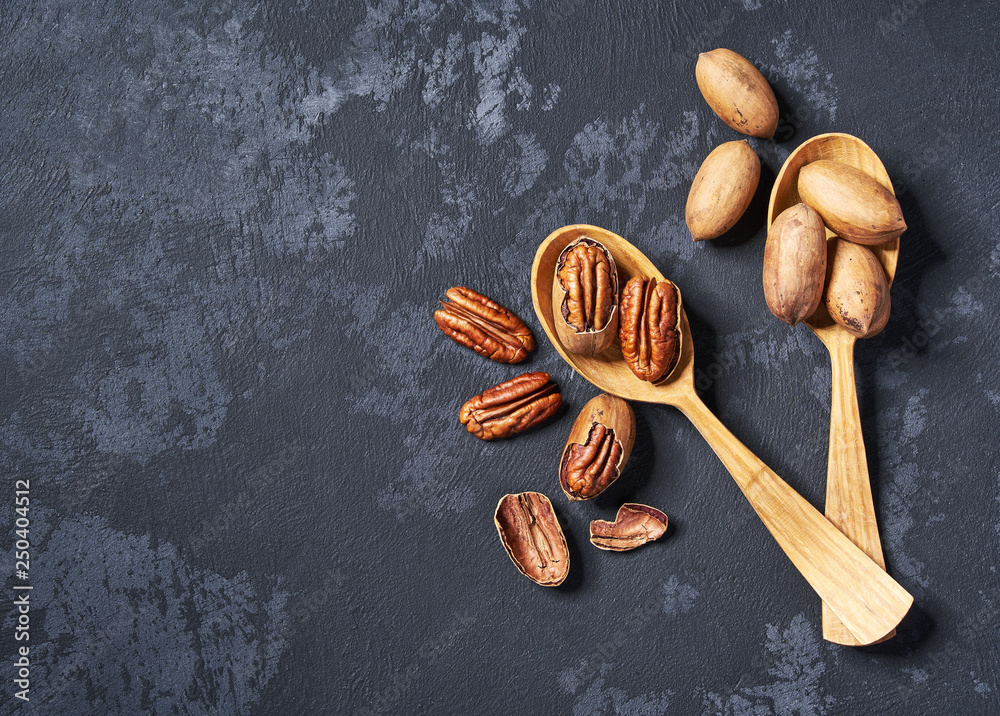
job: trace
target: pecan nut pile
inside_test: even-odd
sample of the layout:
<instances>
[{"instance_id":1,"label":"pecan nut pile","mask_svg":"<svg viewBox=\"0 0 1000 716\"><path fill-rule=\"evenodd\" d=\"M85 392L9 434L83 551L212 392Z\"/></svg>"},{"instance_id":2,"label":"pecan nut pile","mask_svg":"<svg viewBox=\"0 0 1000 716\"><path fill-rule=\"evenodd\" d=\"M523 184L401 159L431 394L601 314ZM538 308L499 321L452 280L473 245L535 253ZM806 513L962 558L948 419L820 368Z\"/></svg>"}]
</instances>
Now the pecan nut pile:
<instances>
[{"instance_id":1,"label":"pecan nut pile","mask_svg":"<svg viewBox=\"0 0 1000 716\"><path fill-rule=\"evenodd\" d=\"M666 514L655 508L635 503L626 503L619 509L614 522L595 520L590 523L590 542L599 548L610 551L627 551L658 539L666 533L668 522Z\"/></svg>"},{"instance_id":2,"label":"pecan nut pile","mask_svg":"<svg viewBox=\"0 0 1000 716\"><path fill-rule=\"evenodd\" d=\"M517 363L523 361L536 344L530 329L512 312L486 297L466 287L455 287L447 290L448 301L441 303L442 308L435 312L435 320L440 329L453 340L495 361L503 363Z\"/></svg>"},{"instance_id":3,"label":"pecan nut pile","mask_svg":"<svg viewBox=\"0 0 1000 716\"><path fill-rule=\"evenodd\" d=\"M504 382L467 401L460 410L460 420L470 433L483 440L490 440L509 437L542 423L554 414L561 405L562 399L558 386L550 380L549 374L542 372L529 372Z\"/></svg>"},{"instance_id":4,"label":"pecan nut pile","mask_svg":"<svg viewBox=\"0 0 1000 716\"><path fill-rule=\"evenodd\" d=\"M654 278L637 276L630 279L623 290L620 306L619 334L623 356L628 366L639 379L656 382L668 376L677 364L681 353L681 296L675 285L668 280L658 281Z\"/></svg>"},{"instance_id":5,"label":"pecan nut pile","mask_svg":"<svg viewBox=\"0 0 1000 716\"><path fill-rule=\"evenodd\" d=\"M499 501L495 514L495 523L505 550L520 572L542 586L557 586L565 580L569 570L569 552L567 543L550 501L544 494L533 492L507 494Z\"/></svg>"}]
</instances>

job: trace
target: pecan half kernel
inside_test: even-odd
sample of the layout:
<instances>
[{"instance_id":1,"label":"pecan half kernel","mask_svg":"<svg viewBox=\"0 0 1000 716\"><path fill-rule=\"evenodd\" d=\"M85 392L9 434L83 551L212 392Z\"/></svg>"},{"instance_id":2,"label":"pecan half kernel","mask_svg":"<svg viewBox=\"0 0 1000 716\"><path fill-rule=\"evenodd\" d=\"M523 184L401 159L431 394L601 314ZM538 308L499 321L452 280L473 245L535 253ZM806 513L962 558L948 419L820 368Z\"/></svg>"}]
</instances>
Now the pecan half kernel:
<instances>
[{"instance_id":1,"label":"pecan half kernel","mask_svg":"<svg viewBox=\"0 0 1000 716\"><path fill-rule=\"evenodd\" d=\"M568 491L584 498L592 497L606 489L618 476L618 465L622 452L621 444L616 438L614 431L599 423L593 423L586 443L582 445L572 445L565 455L563 463L563 470Z\"/></svg>"},{"instance_id":2,"label":"pecan half kernel","mask_svg":"<svg viewBox=\"0 0 1000 716\"><path fill-rule=\"evenodd\" d=\"M466 287L455 287L447 290L448 301L441 303L442 308L435 312L435 320L440 329L454 341L472 349L479 354L501 363L517 363L523 361L535 345L533 336L529 328L512 312L486 297Z\"/></svg>"},{"instance_id":3,"label":"pecan half kernel","mask_svg":"<svg viewBox=\"0 0 1000 716\"><path fill-rule=\"evenodd\" d=\"M542 586L557 586L565 580L569 570L569 552L567 543L549 499L543 494L535 492L505 495L499 502L495 514L495 523L505 550L520 572Z\"/></svg>"},{"instance_id":4,"label":"pecan half kernel","mask_svg":"<svg viewBox=\"0 0 1000 716\"><path fill-rule=\"evenodd\" d=\"M675 285L668 280L658 281L654 278L637 276L630 279L623 290L620 307L621 312L619 334L623 356L630 369L640 379L655 382L667 377L677 364L681 353L681 296Z\"/></svg>"},{"instance_id":5,"label":"pecan half kernel","mask_svg":"<svg viewBox=\"0 0 1000 716\"><path fill-rule=\"evenodd\" d=\"M557 385L550 381L549 374L542 372L530 372L504 382L467 401L461 408L460 419L470 433L483 440L505 438L524 431L541 423L553 415L561 405L562 398Z\"/></svg>"},{"instance_id":6,"label":"pecan half kernel","mask_svg":"<svg viewBox=\"0 0 1000 716\"><path fill-rule=\"evenodd\" d=\"M603 244L587 237L580 237L564 248L557 261L553 297L557 333L564 346L571 352L594 356L609 346L614 341L618 319L618 284L617 271L613 257Z\"/></svg>"},{"instance_id":7,"label":"pecan half kernel","mask_svg":"<svg viewBox=\"0 0 1000 716\"><path fill-rule=\"evenodd\" d=\"M598 548L611 551L627 551L657 539L666 533L668 521L666 514L659 510L642 504L626 503L619 509L614 522L595 520L590 523L590 541Z\"/></svg>"},{"instance_id":8,"label":"pecan half kernel","mask_svg":"<svg viewBox=\"0 0 1000 716\"><path fill-rule=\"evenodd\" d=\"M624 399L601 393L586 404L573 424L560 462L559 475L560 485L569 500L587 500L596 497L617 480L634 444L635 418L631 407Z\"/></svg>"}]
</instances>

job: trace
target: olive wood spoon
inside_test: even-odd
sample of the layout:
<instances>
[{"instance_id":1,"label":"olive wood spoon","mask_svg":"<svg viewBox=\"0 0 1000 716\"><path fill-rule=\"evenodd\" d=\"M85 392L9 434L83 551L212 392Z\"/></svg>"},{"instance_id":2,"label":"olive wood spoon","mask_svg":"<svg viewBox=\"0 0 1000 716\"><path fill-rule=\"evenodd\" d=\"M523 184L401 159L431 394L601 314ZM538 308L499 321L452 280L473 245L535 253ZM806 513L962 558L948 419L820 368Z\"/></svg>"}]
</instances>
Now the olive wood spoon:
<instances>
[{"instance_id":1,"label":"olive wood spoon","mask_svg":"<svg viewBox=\"0 0 1000 716\"><path fill-rule=\"evenodd\" d=\"M727 468L759 517L806 580L862 643L875 643L892 631L908 611L913 598L846 537L729 432L701 401L694 389L693 344L686 314L682 311L682 354L669 380L656 385L636 379L624 361L618 340L596 357L569 354L560 343L554 326L552 308L552 280L557 259L564 247L582 235L601 241L615 257L621 286L635 275L652 276L662 281L663 276L641 252L618 235L595 226L573 225L556 230L543 241L536 252L531 275L532 296L535 311L547 336L559 353L581 376L605 392L630 400L676 406L696 427Z\"/></svg>"},{"instance_id":2,"label":"olive wood spoon","mask_svg":"<svg viewBox=\"0 0 1000 716\"><path fill-rule=\"evenodd\" d=\"M874 508L856 391L853 354L856 337L832 320L822 301L817 311L803 322L819 337L830 353L832 373L831 409L825 515L884 570L885 566ZM853 166L867 173L892 192L893 188L883 165L876 154L861 140L848 134L832 133L813 137L794 150L783 165L772 188L768 212L768 228L782 211L801 202L797 188L799 171L802 166L817 160L834 160ZM862 645L841 622L825 601L822 612L823 639L840 644L854 646ZM891 285L897 265L899 238L882 245L869 246L881 263ZM827 227L827 240L836 235ZM894 635L894 631L886 635L886 640Z\"/></svg>"}]
</instances>

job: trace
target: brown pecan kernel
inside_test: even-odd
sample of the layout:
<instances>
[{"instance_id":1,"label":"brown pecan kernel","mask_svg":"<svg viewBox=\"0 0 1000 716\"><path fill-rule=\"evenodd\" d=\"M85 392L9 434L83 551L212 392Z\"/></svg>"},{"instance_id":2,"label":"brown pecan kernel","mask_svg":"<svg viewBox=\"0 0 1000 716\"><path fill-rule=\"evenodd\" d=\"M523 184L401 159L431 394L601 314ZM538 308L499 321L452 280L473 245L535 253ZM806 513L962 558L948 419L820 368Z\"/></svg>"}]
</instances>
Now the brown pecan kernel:
<instances>
[{"instance_id":1,"label":"brown pecan kernel","mask_svg":"<svg viewBox=\"0 0 1000 716\"><path fill-rule=\"evenodd\" d=\"M435 320L440 329L454 341L472 349L479 354L501 363L515 363L523 361L534 347L534 338L527 326L512 312L481 294L464 287L455 287L447 290L448 301L441 303L442 308L435 312Z\"/></svg>"},{"instance_id":2,"label":"brown pecan kernel","mask_svg":"<svg viewBox=\"0 0 1000 716\"><path fill-rule=\"evenodd\" d=\"M623 356L630 369L640 379L655 382L667 377L676 365L681 354L681 299L679 291L673 283L667 280L657 282L655 278L637 276L630 279L623 290L620 307L621 314L619 328L619 334Z\"/></svg>"},{"instance_id":3,"label":"brown pecan kernel","mask_svg":"<svg viewBox=\"0 0 1000 716\"><path fill-rule=\"evenodd\" d=\"M586 239L582 239L560 257L558 276L566 295L562 310L563 319L579 333L600 330L605 327L614 309L617 291L612 267L607 250L602 246Z\"/></svg>"},{"instance_id":4,"label":"brown pecan kernel","mask_svg":"<svg viewBox=\"0 0 1000 716\"><path fill-rule=\"evenodd\" d=\"M556 332L560 342L569 352L590 356L596 355L610 346L617 334L618 316L618 278L616 264L610 251L601 243L584 235L568 244L559 255L554 278L552 298Z\"/></svg>"},{"instance_id":5,"label":"brown pecan kernel","mask_svg":"<svg viewBox=\"0 0 1000 716\"><path fill-rule=\"evenodd\" d=\"M557 586L565 580L569 570L569 553L568 546L549 499L541 493L527 492L506 495L499 501L495 514L495 523L504 548L520 572L542 586Z\"/></svg>"},{"instance_id":6,"label":"brown pecan kernel","mask_svg":"<svg viewBox=\"0 0 1000 716\"><path fill-rule=\"evenodd\" d=\"M662 536L667 531L668 518L662 511L642 504L626 503L619 509L614 522L595 520L590 523L590 541L598 548L611 551L627 551L655 540Z\"/></svg>"},{"instance_id":7,"label":"brown pecan kernel","mask_svg":"<svg viewBox=\"0 0 1000 716\"><path fill-rule=\"evenodd\" d=\"M622 445L616 438L614 431L599 423L594 422L584 445L575 444L565 453L562 470L565 480L567 491L584 499L594 497L608 487L618 476L618 466L622 453Z\"/></svg>"},{"instance_id":8,"label":"brown pecan kernel","mask_svg":"<svg viewBox=\"0 0 1000 716\"><path fill-rule=\"evenodd\" d=\"M550 381L549 374L542 372L530 372L504 382L467 401L461 408L460 419L470 433L483 440L490 440L509 437L542 423L556 412L560 406L562 399L557 385Z\"/></svg>"}]
</instances>

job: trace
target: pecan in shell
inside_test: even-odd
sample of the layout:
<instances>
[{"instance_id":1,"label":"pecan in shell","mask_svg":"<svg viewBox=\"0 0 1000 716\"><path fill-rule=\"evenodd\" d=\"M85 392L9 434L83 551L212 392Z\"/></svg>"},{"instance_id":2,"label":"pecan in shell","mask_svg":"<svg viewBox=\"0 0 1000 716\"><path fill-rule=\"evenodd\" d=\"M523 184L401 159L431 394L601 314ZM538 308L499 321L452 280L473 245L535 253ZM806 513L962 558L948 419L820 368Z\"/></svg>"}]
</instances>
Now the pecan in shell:
<instances>
[{"instance_id":1,"label":"pecan in shell","mask_svg":"<svg viewBox=\"0 0 1000 716\"><path fill-rule=\"evenodd\" d=\"M447 290L448 301L441 303L442 308L435 312L435 320L440 329L453 340L495 361L503 363L517 363L523 361L536 344L530 329L512 312L486 297L466 287L455 287Z\"/></svg>"},{"instance_id":2,"label":"pecan in shell","mask_svg":"<svg viewBox=\"0 0 1000 716\"><path fill-rule=\"evenodd\" d=\"M534 491L517 494L507 494L499 501L495 514L495 523L503 545L509 556L520 572L542 586L557 586L565 580L569 570L569 552L567 543L549 499L543 494Z\"/></svg>"},{"instance_id":3,"label":"pecan in shell","mask_svg":"<svg viewBox=\"0 0 1000 716\"><path fill-rule=\"evenodd\" d=\"M620 306L619 334L623 356L628 366L639 379L656 382L669 376L678 362L681 352L681 293L671 281L637 276L630 279L623 290Z\"/></svg>"},{"instance_id":4,"label":"pecan in shell","mask_svg":"<svg viewBox=\"0 0 1000 716\"><path fill-rule=\"evenodd\" d=\"M603 244L587 237L581 237L564 248L557 262L553 293L553 306L556 317L556 331L563 345L574 354L595 355L609 346L615 338L618 319L618 279L614 257Z\"/></svg>"},{"instance_id":5,"label":"pecan in shell","mask_svg":"<svg viewBox=\"0 0 1000 716\"><path fill-rule=\"evenodd\" d=\"M590 400L583 408L572 426L560 463L559 472L560 485L569 500L587 500L598 496L618 478L631 452L635 434L635 417L631 406L623 399L606 394L602 394Z\"/></svg>"},{"instance_id":6,"label":"pecan in shell","mask_svg":"<svg viewBox=\"0 0 1000 716\"><path fill-rule=\"evenodd\" d=\"M634 503L625 503L618 511L615 521L595 520L590 523L590 542L599 548L610 551L628 551L657 539L666 533L668 522L666 514L659 510L645 505Z\"/></svg>"},{"instance_id":7,"label":"pecan in shell","mask_svg":"<svg viewBox=\"0 0 1000 716\"><path fill-rule=\"evenodd\" d=\"M562 398L557 385L550 380L549 374L542 372L530 372L504 382L467 401L460 410L460 420L470 433L483 440L490 440L509 437L542 423L554 414L561 405Z\"/></svg>"}]
</instances>

